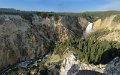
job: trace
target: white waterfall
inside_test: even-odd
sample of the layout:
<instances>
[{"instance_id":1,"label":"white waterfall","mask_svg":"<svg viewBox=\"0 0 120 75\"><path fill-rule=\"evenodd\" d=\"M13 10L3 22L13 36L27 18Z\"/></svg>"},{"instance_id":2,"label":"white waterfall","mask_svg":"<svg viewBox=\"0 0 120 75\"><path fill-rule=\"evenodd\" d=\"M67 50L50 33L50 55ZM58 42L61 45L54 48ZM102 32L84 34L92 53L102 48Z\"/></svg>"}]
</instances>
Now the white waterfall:
<instances>
[{"instance_id":1,"label":"white waterfall","mask_svg":"<svg viewBox=\"0 0 120 75\"><path fill-rule=\"evenodd\" d=\"M93 27L93 23L88 22L88 25L85 31L83 36L85 37L86 36L91 32Z\"/></svg>"}]
</instances>

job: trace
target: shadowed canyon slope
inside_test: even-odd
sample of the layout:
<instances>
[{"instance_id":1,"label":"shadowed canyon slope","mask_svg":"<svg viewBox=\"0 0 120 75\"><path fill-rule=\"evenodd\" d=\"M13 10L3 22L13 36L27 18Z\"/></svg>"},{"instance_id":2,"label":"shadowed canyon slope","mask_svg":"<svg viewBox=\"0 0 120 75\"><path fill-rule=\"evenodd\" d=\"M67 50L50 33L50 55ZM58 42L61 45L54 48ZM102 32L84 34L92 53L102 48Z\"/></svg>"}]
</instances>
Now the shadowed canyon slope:
<instances>
[{"instance_id":1,"label":"shadowed canyon slope","mask_svg":"<svg viewBox=\"0 0 120 75\"><path fill-rule=\"evenodd\" d=\"M86 28L81 26L86 26L82 24L86 24L87 26L87 21L81 20L82 19L78 17L60 16L59 16L57 21L54 20L54 16L49 18L48 17L44 18L43 18L40 16L36 15L32 15L32 17L28 16L26 16L30 19L26 19L25 16L17 15L2 15L1 13L0 18L0 62L0 68L10 65L14 64L17 62L23 61L25 60L36 59L43 56L49 52L53 48L55 43L58 41L60 42L65 40L69 38L79 38L82 36L83 30Z\"/></svg>"}]
</instances>

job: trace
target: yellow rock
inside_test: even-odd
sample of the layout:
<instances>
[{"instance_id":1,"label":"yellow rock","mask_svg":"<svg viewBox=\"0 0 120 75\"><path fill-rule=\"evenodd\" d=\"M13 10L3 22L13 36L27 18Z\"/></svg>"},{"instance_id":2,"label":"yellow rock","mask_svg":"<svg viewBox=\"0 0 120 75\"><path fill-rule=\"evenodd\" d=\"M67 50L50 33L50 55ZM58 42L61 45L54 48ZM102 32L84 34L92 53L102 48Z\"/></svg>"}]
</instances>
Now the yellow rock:
<instances>
[{"instance_id":1,"label":"yellow rock","mask_svg":"<svg viewBox=\"0 0 120 75\"><path fill-rule=\"evenodd\" d=\"M93 29L94 31L102 29L107 29L112 30L113 26L112 28L113 21L116 16L117 15L113 15L113 16L108 17L102 21L101 19L100 19L95 22L94 23Z\"/></svg>"}]
</instances>

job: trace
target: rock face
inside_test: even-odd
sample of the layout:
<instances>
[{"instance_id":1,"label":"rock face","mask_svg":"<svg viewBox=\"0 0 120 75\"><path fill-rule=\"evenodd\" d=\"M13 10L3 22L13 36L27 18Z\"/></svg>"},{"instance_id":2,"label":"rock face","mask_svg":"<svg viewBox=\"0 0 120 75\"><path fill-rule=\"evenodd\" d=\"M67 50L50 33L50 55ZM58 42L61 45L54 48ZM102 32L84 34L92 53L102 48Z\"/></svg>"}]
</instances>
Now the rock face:
<instances>
[{"instance_id":1,"label":"rock face","mask_svg":"<svg viewBox=\"0 0 120 75\"><path fill-rule=\"evenodd\" d=\"M113 22L115 21L113 21L116 16L117 15L113 15L109 17L107 17L103 20L100 19L95 22L94 23L93 30L96 30L94 31L102 29L107 29L111 30L112 27L113 29L112 25L113 27Z\"/></svg>"},{"instance_id":2,"label":"rock face","mask_svg":"<svg viewBox=\"0 0 120 75\"><path fill-rule=\"evenodd\" d=\"M47 18L42 18L42 17L37 15L29 16L13 15L0 15L0 62L0 68L5 67L9 65L15 64L15 63L26 60L35 59L43 56L49 52L54 46L55 43L59 41L63 41L69 38L73 38L78 37L80 38L82 34L83 33L82 28L79 22L80 22L80 19L78 17L60 16L59 16L57 21L55 21L54 17L49 17L51 18L45 17Z\"/></svg>"},{"instance_id":3,"label":"rock face","mask_svg":"<svg viewBox=\"0 0 120 75\"><path fill-rule=\"evenodd\" d=\"M120 75L120 58L118 57L117 57L109 63L107 65L105 69L104 73L108 75Z\"/></svg>"},{"instance_id":4,"label":"rock face","mask_svg":"<svg viewBox=\"0 0 120 75\"><path fill-rule=\"evenodd\" d=\"M103 35L98 35L100 36L96 38L101 41L107 40L105 41L115 41L120 42L120 35L119 37L120 33L120 23L119 22L115 22L114 20L117 16L118 15L113 15L109 17L106 17L106 18L102 20L103 19L100 19L94 22L93 29L93 31L98 31L99 32L100 31L104 33Z\"/></svg>"},{"instance_id":5,"label":"rock face","mask_svg":"<svg viewBox=\"0 0 120 75\"><path fill-rule=\"evenodd\" d=\"M75 56L72 54L65 59L63 60L62 65L60 70L60 75L67 75L68 74L68 72L70 70L70 72L73 72L73 70L71 68L73 67L74 71L77 72L79 70L79 68L77 64L79 64L79 61L77 61L75 60ZM71 75L70 73L69 75ZM71 69L71 70L70 69Z\"/></svg>"},{"instance_id":6,"label":"rock face","mask_svg":"<svg viewBox=\"0 0 120 75\"><path fill-rule=\"evenodd\" d=\"M94 71L86 70L82 70L80 71L76 74L74 75L107 75L105 74Z\"/></svg>"},{"instance_id":7,"label":"rock face","mask_svg":"<svg viewBox=\"0 0 120 75\"><path fill-rule=\"evenodd\" d=\"M90 75L95 75L97 74L100 75L98 74L102 75L102 73L103 73L106 66L107 65L103 65L99 64L101 65L96 65L84 63L79 61L80 60L76 60L75 56L72 54L65 59L64 60L61 65L60 74L61 75L85 75L87 71L89 75L90 72ZM83 71L86 70L86 72Z\"/></svg>"}]
</instances>

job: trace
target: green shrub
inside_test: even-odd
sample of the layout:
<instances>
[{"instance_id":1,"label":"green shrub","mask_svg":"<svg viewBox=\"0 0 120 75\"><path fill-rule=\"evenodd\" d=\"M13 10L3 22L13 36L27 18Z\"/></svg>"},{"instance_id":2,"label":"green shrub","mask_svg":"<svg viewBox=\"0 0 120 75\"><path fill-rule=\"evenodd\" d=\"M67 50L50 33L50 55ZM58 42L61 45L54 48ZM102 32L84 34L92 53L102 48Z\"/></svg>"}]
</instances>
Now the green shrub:
<instances>
[{"instance_id":1,"label":"green shrub","mask_svg":"<svg viewBox=\"0 0 120 75\"><path fill-rule=\"evenodd\" d=\"M59 16L55 14L54 16L54 20L57 21L59 20Z\"/></svg>"},{"instance_id":2,"label":"green shrub","mask_svg":"<svg viewBox=\"0 0 120 75\"><path fill-rule=\"evenodd\" d=\"M39 66L39 70L41 75L48 75L47 68L44 64L45 63L41 63Z\"/></svg>"},{"instance_id":3,"label":"green shrub","mask_svg":"<svg viewBox=\"0 0 120 75\"><path fill-rule=\"evenodd\" d=\"M39 69L42 71L44 71L47 67L43 64L45 63L43 63L39 65Z\"/></svg>"},{"instance_id":4,"label":"green shrub","mask_svg":"<svg viewBox=\"0 0 120 75\"><path fill-rule=\"evenodd\" d=\"M64 42L57 43L54 49L54 54L59 54L61 56L67 52L75 49L72 47L72 43L74 43L70 40L67 40Z\"/></svg>"},{"instance_id":5,"label":"green shrub","mask_svg":"<svg viewBox=\"0 0 120 75\"><path fill-rule=\"evenodd\" d=\"M115 22L119 22L120 24L120 15L117 15L114 19Z\"/></svg>"}]
</instances>

